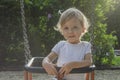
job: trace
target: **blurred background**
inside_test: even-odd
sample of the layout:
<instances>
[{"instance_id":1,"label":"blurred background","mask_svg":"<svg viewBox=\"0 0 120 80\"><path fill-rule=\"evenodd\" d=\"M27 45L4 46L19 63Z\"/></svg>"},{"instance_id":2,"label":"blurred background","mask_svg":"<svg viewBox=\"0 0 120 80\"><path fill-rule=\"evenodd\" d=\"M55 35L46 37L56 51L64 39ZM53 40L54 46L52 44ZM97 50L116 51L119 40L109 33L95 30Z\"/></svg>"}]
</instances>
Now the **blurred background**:
<instances>
[{"instance_id":1,"label":"blurred background","mask_svg":"<svg viewBox=\"0 0 120 80\"><path fill-rule=\"evenodd\" d=\"M120 66L120 56L118 56L120 51L120 9L119 11L120 5L120 0L24 0L23 5L19 5L21 0L0 0L0 66L6 67L9 66L22 66L25 64L26 58L25 45L27 44L24 44L25 40L24 41L25 34L24 32L26 28L26 30L28 45L28 50L30 51L28 55L33 56L45 56L50 52L52 47L59 41L64 39L60 34L60 33L54 30L54 26L55 28L60 16L60 12L61 13L68 8L73 7L75 7L82 11L86 16L89 20L91 25L89 30L87 34L82 38L84 40L91 41L91 42L93 46L93 54L94 62L96 66ZM118 55L115 55L115 50L118 50Z\"/></svg>"}]
</instances>

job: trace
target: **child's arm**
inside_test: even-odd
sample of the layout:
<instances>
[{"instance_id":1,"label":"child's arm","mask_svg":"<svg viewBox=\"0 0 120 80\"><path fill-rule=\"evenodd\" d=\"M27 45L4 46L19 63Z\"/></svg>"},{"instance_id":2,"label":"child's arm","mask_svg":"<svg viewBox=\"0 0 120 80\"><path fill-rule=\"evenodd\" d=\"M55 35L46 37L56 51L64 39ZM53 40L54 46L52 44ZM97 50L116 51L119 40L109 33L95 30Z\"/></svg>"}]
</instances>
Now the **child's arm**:
<instances>
[{"instance_id":1,"label":"child's arm","mask_svg":"<svg viewBox=\"0 0 120 80\"><path fill-rule=\"evenodd\" d=\"M48 74L53 75L57 75L58 74L54 64L52 62L57 56L57 54L53 52L52 52L46 57L45 57L42 63L43 68L45 69Z\"/></svg>"},{"instance_id":2,"label":"child's arm","mask_svg":"<svg viewBox=\"0 0 120 80\"><path fill-rule=\"evenodd\" d=\"M86 53L84 60L83 60L80 62L73 62L69 63L72 67L73 68L79 68L88 66L92 65L92 54L88 53L87 55Z\"/></svg>"},{"instance_id":3,"label":"child's arm","mask_svg":"<svg viewBox=\"0 0 120 80\"><path fill-rule=\"evenodd\" d=\"M69 74L70 71L74 68L79 68L87 66L90 66L92 63L92 56L89 52L87 55L86 53L84 60L83 60L79 62L71 62L64 65L63 66L60 70L59 73L62 74L66 75Z\"/></svg>"}]
</instances>

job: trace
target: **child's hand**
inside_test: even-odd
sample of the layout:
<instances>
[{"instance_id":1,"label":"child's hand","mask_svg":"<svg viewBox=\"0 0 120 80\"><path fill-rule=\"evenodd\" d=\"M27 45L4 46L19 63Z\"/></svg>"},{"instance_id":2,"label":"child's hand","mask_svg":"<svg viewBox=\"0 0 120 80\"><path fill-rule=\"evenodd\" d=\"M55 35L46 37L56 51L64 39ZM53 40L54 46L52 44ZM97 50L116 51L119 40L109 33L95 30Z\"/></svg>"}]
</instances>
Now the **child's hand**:
<instances>
[{"instance_id":1,"label":"child's hand","mask_svg":"<svg viewBox=\"0 0 120 80\"><path fill-rule=\"evenodd\" d=\"M73 69L71 63L66 63L68 64L64 64L62 68L59 70L59 74L61 75L65 75L64 76L70 73L71 70Z\"/></svg>"},{"instance_id":2,"label":"child's hand","mask_svg":"<svg viewBox=\"0 0 120 80\"><path fill-rule=\"evenodd\" d=\"M60 80L62 80L64 76L63 74L58 73L57 79Z\"/></svg>"},{"instance_id":3,"label":"child's hand","mask_svg":"<svg viewBox=\"0 0 120 80\"><path fill-rule=\"evenodd\" d=\"M54 64L50 63L43 63L43 66L46 71L49 75L56 75L57 77L58 73L56 69Z\"/></svg>"}]
</instances>

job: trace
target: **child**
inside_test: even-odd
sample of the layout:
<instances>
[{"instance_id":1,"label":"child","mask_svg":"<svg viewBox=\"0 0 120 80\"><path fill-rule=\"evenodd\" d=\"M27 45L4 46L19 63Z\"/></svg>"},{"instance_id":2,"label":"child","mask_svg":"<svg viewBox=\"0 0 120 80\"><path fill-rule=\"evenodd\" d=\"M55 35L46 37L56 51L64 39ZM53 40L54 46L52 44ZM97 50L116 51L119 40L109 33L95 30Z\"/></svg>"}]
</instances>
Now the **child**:
<instances>
[{"instance_id":1,"label":"child","mask_svg":"<svg viewBox=\"0 0 120 80\"><path fill-rule=\"evenodd\" d=\"M88 22L86 18L82 12L75 8L69 8L61 14L61 16L57 25L57 28L61 34L62 34L65 39L64 41L61 41L56 44L52 49L50 53L47 57L44 58L42 65L48 74L53 75L54 75L61 78L61 77L66 80L81 80L81 74L70 74L70 71L74 68L79 68L87 66L90 66L92 63L91 45L89 42L85 41L81 41L81 38L87 30L89 26ZM58 58L57 63L56 62L57 67L61 67L61 68L58 72L55 67L55 66L52 62L56 57Z\"/></svg>"}]
</instances>

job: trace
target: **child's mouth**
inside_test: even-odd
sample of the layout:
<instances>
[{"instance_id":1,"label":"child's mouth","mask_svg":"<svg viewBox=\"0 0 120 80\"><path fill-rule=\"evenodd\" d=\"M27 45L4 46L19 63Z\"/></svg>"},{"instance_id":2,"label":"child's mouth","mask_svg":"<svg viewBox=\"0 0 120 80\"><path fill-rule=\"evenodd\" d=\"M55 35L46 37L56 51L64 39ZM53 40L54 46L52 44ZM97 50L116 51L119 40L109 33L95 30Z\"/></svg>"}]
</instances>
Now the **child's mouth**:
<instances>
[{"instance_id":1,"label":"child's mouth","mask_svg":"<svg viewBox=\"0 0 120 80\"><path fill-rule=\"evenodd\" d=\"M69 36L69 38L74 38L76 36Z\"/></svg>"}]
</instances>

